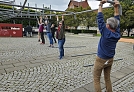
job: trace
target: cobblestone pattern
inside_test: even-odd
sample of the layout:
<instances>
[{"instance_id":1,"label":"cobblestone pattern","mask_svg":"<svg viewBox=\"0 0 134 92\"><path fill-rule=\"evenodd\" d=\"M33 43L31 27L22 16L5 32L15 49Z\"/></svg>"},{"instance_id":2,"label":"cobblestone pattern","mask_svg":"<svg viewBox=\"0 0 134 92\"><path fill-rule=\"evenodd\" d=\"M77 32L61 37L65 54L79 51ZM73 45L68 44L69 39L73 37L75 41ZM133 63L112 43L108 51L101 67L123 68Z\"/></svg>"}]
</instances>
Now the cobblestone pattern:
<instances>
[{"instance_id":1,"label":"cobblestone pattern","mask_svg":"<svg viewBox=\"0 0 134 92\"><path fill-rule=\"evenodd\" d=\"M113 84L114 88L113 91L116 92L130 92L132 89L134 92L134 72L126 76L120 80L114 83Z\"/></svg>"},{"instance_id":2,"label":"cobblestone pattern","mask_svg":"<svg viewBox=\"0 0 134 92\"><path fill-rule=\"evenodd\" d=\"M99 38L85 37L73 37L69 36L66 40L65 46L65 50L66 55L65 55L65 59L52 63L45 64L37 67L20 70L9 73L8 74L4 73L0 76L0 92L69 92L74 90L87 84L92 82L93 81L92 77L92 73L93 67L83 67L83 65L93 64L93 63L95 59L96 55L87 55L80 57L72 58L74 57L69 57L69 59L66 59L67 54L69 56L74 55L91 53L96 52L97 46L97 45ZM46 46L46 45L50 45L48 43L45 45L40 45L37 42L37 38L19 38L19 40L14 38L0 38L0 49L0 56L1 60L0 62L9 62L13 60L17 60L21 61L21 60L30 58L35 59L40 59L40 56L50 56L54 54L56 59L58 55L58 48L50 48ZM133 58L134 54L132 50L132 44L119 42L117 46L116 55L115 54L115 59L123 58L123 60L114 62L112 70L112 72L115 72L120 69L128 66L134 64ZM131 90L134 85L133 79L134 73L131 74L123 78L114 84L114 88L113 88L115 92L128 92L128 90ZM57 47L57 45L54 46ZM68 54L71 53L73 54ZM126 85L127 87L124 86Z\"/></svg>"},{"instance_id":3,"label":"cobblestone pattern","mask_svg":"<svg viewBox=\"0 0 134 92\"><path fill-rule=\"evenodd\" d=\"M49 47L48 41L46 41L46 45L39 45L39 43L37 43L37 38L22 38L24 39L18 38L19 39L11 38L1 38L0 41L2 44L0 46L1 50L0 48L0 55L2 63L4 61L8 61L25 59L30 58L34 58L46 55L56 54L58 53L58 49L47 48L48 45ZM66 41L67 40L65 45L66 51L67 52L80 51L78 52L83 51L84 51L88 49L88 47L89 44L85 43L87 42L87 39L83 39L75 42L76 39L77 41L77 38L72 39L68 39L67 37ZM89 49L90 47L92 51L96 49L96 43L95 42L91 44L94 45L95 45L95 47L92 47L90 46ZM55 48L57 48L57 44L55 44ZM93 48L95 49L92 50L92 49Z\"/></svg>"},{"instance_id":4,"label":"cobblestone pattern","mask_svg":"<svg viewBox=\"0 0 134 92\"><path fill-rule=\"evenodd\" d=\"M40 91L43 92L69 92L75 89L85 85L86 84L92 81L92 74L90 66L89 68L86 68L82 66L90 62L84 62L88 60L88 58L81 58L83 59L75 60L70 60L66 62L66 61L54 63L47 64L39 67L36 67L19 71L15 71L9 74L5 74L1 76L1 79L0 84L2 85L0 90L3 91L8 91L12 92L17 91L22 92L20 91L25 92L23 91L36 92Z\"/></svg>"}]
</instances>

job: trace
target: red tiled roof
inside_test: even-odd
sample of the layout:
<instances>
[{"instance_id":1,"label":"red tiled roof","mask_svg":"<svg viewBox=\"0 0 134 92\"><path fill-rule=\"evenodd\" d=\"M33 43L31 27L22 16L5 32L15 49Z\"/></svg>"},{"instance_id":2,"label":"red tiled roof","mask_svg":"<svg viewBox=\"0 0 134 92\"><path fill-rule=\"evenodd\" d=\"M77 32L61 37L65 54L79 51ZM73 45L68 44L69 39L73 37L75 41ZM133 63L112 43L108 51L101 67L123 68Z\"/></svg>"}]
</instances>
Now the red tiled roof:
<instances>
[{"instance_id":1,"label":"red tiled roof","mask_svg":"<svg viewBox=\"0 0 134 92\"><path fill-rule=\"evenodd\" d=\"M81 1L83 2L79 2L79 4L82 8L86 8L90 6L89 5L87 1Z\"/></svg>"},{"instance_id":2,"label":"red tiled roof","mask_svg":"<svg viewBox=\"0 0 134 92\"><path fill-rule=\"evenodd\" d=\"M87 1L87 0L79 2L78 1L70 0L69 5L68 3L68 7L69 7L71 3L75 6L78 7L82 6L80 7L85 8L89 7L89 5Z\"/></svg>"}]
</instances>

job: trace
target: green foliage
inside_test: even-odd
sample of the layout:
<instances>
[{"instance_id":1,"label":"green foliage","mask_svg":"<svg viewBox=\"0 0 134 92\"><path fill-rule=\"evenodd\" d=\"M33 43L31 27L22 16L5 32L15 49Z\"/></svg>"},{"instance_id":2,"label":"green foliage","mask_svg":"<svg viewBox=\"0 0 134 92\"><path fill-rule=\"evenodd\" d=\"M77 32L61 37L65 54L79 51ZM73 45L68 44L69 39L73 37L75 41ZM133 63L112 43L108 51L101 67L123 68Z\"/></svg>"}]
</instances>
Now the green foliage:
<instances>
[{"instance_id":1,"label":"green foliage","mask_svg":"<svg viewBox=\"0 0 134 92\"><path fill-rule=\"evenodd\" d=\"M125 4L127 6L132 6L134 3L134 1L132 0L119 0L120 2Z\"/></svg>"},{"instance_id":2,"label":"green foliage","mask_svg":"<svg viewBox=\"0 0 134 92\"><path fill-rule=\"evenodd\" d=\"M121 17L121 28L122 30L125 29L134 27L134 5L133 0L121 0L122 9L123 11L123 15Z\"/></svg>"},{"instance_id":3,"label":"green foliage","mask_svg":"<svg viewBox=\"0 0 134 92\"><path fill-rule=\"evenodd\" d=\"M107 8L103 10L103 12L105 20L105 22L107 18L115 16L114 15L114 9L112 8Z\"/></svg>"},{"instance_id":4,"label":"green foliage","mask_svg":"<svg viewBox=\"0 0 134 92\"><path fill-rule=\"evenodd\" d=\"M12 9L12 6L4 5L2 5L1 3L0 8L7 9Z\"/></svg>"},{"instance_id":5,"label":"green foliage","mask_svg":"<svg viewBox=\"0 0 134 92\"><path fill-rule=\"evenodd\" d=\"M24 8L23 12L24 11L34 12L36 11L32 9Z\"/></svg>"},{"instance_id":6,"label":"green foliage","mask_svg":"<svg viewBox=\"0 0 134 92\"><path fill-rule=\"evenodd\" d=\"M97 30L82 30L70 29L66 29L66 32L70 32L75 34L82 33L92 33L97 34Z\"/></svg>"},{"instance_id":7,"label":"green foliage","mask_svg":"<svg viewBox=\"0 0 134 92\"><path fill-rule=\"evenodd\" d=\"M71 26L75 27L75 29L80 25L89 27L90 26L95 26L96 24L95 20L96 22L96 13L94 12L86 12L84 13L80 13L75 15L65 16L65 19L66 25L71 27ZM91 9L90 7L86 8L78 7L77 8L71 9L67 9L67 11L70 11L76 13L74 12L79 12L88 10L92 10Z\"/></svg>"}]
</instances>

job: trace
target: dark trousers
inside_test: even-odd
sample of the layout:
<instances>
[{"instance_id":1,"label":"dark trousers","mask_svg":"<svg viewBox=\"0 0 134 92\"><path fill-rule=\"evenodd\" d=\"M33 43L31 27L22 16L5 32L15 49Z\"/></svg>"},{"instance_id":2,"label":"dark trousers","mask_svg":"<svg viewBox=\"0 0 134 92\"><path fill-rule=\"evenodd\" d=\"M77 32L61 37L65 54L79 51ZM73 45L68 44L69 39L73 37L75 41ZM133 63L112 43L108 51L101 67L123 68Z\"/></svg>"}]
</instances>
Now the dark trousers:
<instances>
[{"instance_id":1,"label":"dark trousers","mask_svg":"<svg viewBox=\"0 0 134 92\"><path fill-rule=\"evenodd\" d=\"M46 44L45 43L44 34L44 32L40 32L42 43Z\"/></svg>"},{"instance_id":2,"label":"dark trousers","mask_svg":"<svg viewBox=\"0 0 134 92\"><path fill-rule=\"evenodd\" d=\"M56 34L52 33L52 37L54 40L56 44L56 40L54 35Z\"/></svg>"}]
</instances>

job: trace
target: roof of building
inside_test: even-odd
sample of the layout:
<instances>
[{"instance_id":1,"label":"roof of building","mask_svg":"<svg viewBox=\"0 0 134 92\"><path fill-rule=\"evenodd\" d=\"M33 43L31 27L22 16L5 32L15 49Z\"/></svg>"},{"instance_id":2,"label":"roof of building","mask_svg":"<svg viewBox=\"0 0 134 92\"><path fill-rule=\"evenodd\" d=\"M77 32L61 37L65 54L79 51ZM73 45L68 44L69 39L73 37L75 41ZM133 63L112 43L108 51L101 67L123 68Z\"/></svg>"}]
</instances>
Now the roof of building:
<instances>
[{"instance_id":1,"label":"roof of building","mask_svg":"<svg viewBox=\"0 0 134 92\"><path fill-rule=\"evenodd\" d=\"M82 6L80 7L85 8L89 7L89 5L87 1L88 0L77 2L79 1L70 0L69 5L68 3L68 8L71 3L75 6L77 7Z\"/></svg>"}]
</instances>

